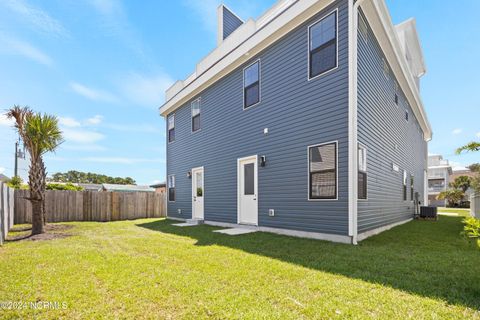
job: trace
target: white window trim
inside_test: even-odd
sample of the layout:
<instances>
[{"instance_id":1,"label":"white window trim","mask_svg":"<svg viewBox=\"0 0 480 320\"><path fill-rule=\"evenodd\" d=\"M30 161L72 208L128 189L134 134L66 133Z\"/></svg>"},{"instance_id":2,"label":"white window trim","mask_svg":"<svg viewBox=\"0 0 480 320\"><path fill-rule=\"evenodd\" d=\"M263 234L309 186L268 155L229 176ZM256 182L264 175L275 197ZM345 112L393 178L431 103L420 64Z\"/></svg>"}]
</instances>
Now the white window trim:
<instances>
[{"instance_id":1,"label":"white window trim","mask_svg":"<svg viewBox=\"0 0 480 320\"><path fill-rule=\"evenodd\" d=\"M408 174L406 170L403 170L402 183L402 199L405 203L406 202L408 201ZM405 198L404 195L404 187L406 191L405 194Z\"/></svg>"},{"instance_id":2,"label":"white window trim","mask_svg":"<svg viewBox=\"0 0 480 320\"><path fill-rule=\"evenodd\" d=\"M336 141L333 141L307 146L307 197L308 201L316 202L321 201L338 201L338 191L339 187L338 182L339 173L338 166L338 140L334 140ZM336 197L331 199L311 199L310 196L310 148L324 146L324 145L328 145L330 144L335 144L336 148L336 168L335 166L336 172Z\"/></svg>"},{"instance_id":3,"label":"white window trim","mask_svg":"<svg viewBox=\"0 0 480 320\"><path fill-rule=\"evenodd\" d=\"M176 201L176 178L174 174L172 174L167 176L167 201L171 203L175 203ZM175 196L174 195L175 200L171 201L169 195L169 188L170 190L169 183L169 178L172 177L173 177L175 186L172 188L174 188L174 192Z\"/></svg>"},{"instance_id":4,"label":"white window trim","mask_svg":"<svg viewBox=\"0 0 480 320\"><path fill-rule=\"evenodd\" d=\"M338 28L339 24L339 17L338 12L339 12L338 8L337 8L324 15L319 19L314 22L307 27L307 61L308 65L307 66L307 81L315 80L320 77L336 70L339 68L339 51L338 53L339 47L339 37L338 39L339 32ZM310 29L315 25L323 20L327 17L333 13L335 13L336 17L336 65L335 67L317 75L313 77L310 77Z\"/></svg>"},{"instance_id":5,"label":"white window trim","mask_svg":"<svg viewBox=\"0 0 480 320\"><path fill-rule=\"evenodd\" d=\"M412 186L412 181L414 181L414 178L415 176L412 172L410 175L410 186L409 191L411 198L411 202L414 202L415 191L415 187L414 183ZM413 188L413 192L412 194L412 190ZM412 196L413 194L413 198Z\"/></svg>"},{"instance_id":6,"label":"white window trim","mask_svg":"<svg viewBox=\"0 0 480 320\"><path fill-rule=\"evenodd\" d=\"M175 137L173 141L170 141L169 138L169 132L170 130L168 126L168 122L169 118L173 116L174 118L174 131L176 128L176 113L171 113L167 118L167 144L171 144L175 142L176 140L176 130L175 133Z\"/></svg>"},{"instance_id":7,"label":"white window trim","mask_svg":"<svg viewBox=\"0 0 480 320\"><path fill-rule=\"evenodd\" d=\"M198 132L201 131L202 126L201 113L202 115L201 97L197 97L199 98L193 100L191 103L191 117L190 121L191 133L193 134ZM194 131L193 128L193 103L195 102L198 101L199 103L200 110L199 114L200 116L200 128Z\"/></svg>"},{"instance_id":8,"label":"white window trim","mask_svg":"<svg viewBox=\"0 0 480 320\"><path fill-rule=\"evenodd\" d=\"M368 166L367 162L368 156L368 151L367 147L363 144L359 142L358 144L357 151L358 153L358 148L363 148L365 151L365 171L361 171L358 166L359 162L358 156L357 159L357 175L359 171L366 173L367 183L366 181L367 186L367 196L364 200L362 197L362 199L358 197L358 191L357 194L357 200L360 201L367 201L369 192L368 191L369 190L368 185ZM357 182L358 184L358 181Z\"/></svg>"},{"instance_id":9,"label":"white window trim","mask_svg":"<svg viewBox=\"0 0 480 320\"><path fill-rule=\"evenodd\" d=\"M261 60L259 57L258 59L254 61L245 67L243 68L242 77L242 81L243 85L242 90L242 100L243 110L245 111L251 109L251 108L256 106L262 102L261 95L262 91L261 84L262 80L261 79ZM259 93L259 100L258 102L247 107L245 105L245 70L252 66L257 63L258 63L259 68L258 69L258 73Z\"/></svg>"}]
</instances>

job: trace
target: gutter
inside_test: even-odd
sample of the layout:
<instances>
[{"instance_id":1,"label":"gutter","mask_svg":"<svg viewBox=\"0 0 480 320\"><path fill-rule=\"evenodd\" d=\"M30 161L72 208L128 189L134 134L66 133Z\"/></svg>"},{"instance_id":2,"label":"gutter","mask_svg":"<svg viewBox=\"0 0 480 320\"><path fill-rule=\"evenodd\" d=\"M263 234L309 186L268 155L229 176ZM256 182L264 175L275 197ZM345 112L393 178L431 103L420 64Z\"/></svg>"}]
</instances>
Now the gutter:
<instances>
[{"instance_id":1,"label":"gutter","mask_svg":"<svg viewBox=\"0 0 480 320\"><path fill-rule=\"evenodd\" d=\"M352 239L352 244L357 245L358 241L358 177L356 173L358 170L358 154L357 150L358 142L358 122L357 118L358 100L358 21L359 7L367 0L352 0L349 4L349 86L349 180L349 235Z\"/></svg>"}]
</instances>

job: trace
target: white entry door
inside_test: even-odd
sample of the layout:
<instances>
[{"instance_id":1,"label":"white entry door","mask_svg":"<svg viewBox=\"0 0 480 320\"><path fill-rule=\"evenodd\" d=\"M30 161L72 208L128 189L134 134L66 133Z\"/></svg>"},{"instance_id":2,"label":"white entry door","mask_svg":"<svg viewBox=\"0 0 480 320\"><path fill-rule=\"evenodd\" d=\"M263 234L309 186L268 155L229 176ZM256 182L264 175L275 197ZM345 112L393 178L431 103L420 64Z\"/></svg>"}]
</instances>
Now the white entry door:
<instances>
[{"instance_id":1,"label":"white entry door","mask_svg":"<svg viewBox=\"0 0 480 320\"><path fill-rule=\"evenodd\" d=\"M238 160L238 224L258 225L258 183L257 179L258 175L257 168L257 155L252 157L244 158Z\"/></svg>"},{"instance_id":2,"label":"white entry door","mask_svg":"<svg viewBox=\"0 0 480 320\"><path fill-rule=\"evenodd\" d=\"M199 167L201 168L196 168L192 169L192 219L196 219L203 220L204 218L204 171L203 167Z\"/></svg>"}]
</instances>

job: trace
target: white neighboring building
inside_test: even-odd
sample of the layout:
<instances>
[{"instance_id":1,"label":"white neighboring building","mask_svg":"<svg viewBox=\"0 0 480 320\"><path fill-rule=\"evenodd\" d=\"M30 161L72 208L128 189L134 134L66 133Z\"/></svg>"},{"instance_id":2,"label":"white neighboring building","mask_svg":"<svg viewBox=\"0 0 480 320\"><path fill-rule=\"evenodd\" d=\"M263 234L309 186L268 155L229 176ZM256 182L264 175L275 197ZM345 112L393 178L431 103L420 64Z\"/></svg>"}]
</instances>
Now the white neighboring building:
<instances>
[{"instance_id":1,"label":"white neighboring building","mask_svg":"<svg viewBox=\"0 0 480 320\"><path fill-rule=\"evenodd\" d=\"M428 205L433 206L439 206L443 207L446 206L446 200L437 200L436 198L440 192L447 190L450 180L450 176L452 173L452 168L448 161L443 159L443 156L439 155L430 155L428 158Z\"/></svg>"}]
</instances>

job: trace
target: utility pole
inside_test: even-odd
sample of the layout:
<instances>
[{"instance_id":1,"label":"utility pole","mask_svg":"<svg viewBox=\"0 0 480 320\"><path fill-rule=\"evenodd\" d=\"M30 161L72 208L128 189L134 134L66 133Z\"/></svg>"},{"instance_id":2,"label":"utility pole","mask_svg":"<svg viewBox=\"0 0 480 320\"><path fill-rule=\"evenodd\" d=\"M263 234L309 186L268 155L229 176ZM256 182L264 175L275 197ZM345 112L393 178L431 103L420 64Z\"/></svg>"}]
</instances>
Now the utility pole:
<instances>
[{"instance_id":1,"label":"utility pole","mask_svg":"<svg viewBox=\"0 0 480 320\"><path fill-rule=\"evenodd\" d=\"M14 177L18 176L18 141L16 141L15 146L15 158L14 173Z\"/></svg>"}]
</instances>

